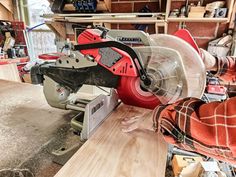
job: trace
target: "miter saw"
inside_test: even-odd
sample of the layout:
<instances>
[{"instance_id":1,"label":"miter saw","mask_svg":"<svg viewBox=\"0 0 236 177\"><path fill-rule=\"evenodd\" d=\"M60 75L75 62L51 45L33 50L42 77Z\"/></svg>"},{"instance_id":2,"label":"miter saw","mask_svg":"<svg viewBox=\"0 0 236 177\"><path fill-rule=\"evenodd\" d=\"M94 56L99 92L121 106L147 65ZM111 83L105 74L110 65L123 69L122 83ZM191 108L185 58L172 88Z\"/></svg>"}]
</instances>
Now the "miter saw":
<instances>
[{"instance_id":1,"label":"miter saw","mask_svg":"<svg viewBox=\"0 0 236 177\"><path fill-rule=\"evenodd\" d=\"M174 35L169 35L161 34L149 35L141 31L117 30L108 30L97 26L96 28L84 30L78 37L78 45L72 45L69 54L61 57L54 62L49 62L36 66L31 69L31 75L33 83L43 83L45 96L49 104L54 107L62 109L70 109L83 112L83 116L72 121L72 126L80 128L82 139L88 139L95 129L113 110L117 105L120 99L124 104L153 109L160 104L169 104L186 97L201 97L205 88L206 74L204 65L199 54L198 47L186 29L179 31ZM93 100L79 99L75 96L70 95L77 93L84 84L102 87L112 88L110 95L100 95Z\"/></svg>"}]
</instances>

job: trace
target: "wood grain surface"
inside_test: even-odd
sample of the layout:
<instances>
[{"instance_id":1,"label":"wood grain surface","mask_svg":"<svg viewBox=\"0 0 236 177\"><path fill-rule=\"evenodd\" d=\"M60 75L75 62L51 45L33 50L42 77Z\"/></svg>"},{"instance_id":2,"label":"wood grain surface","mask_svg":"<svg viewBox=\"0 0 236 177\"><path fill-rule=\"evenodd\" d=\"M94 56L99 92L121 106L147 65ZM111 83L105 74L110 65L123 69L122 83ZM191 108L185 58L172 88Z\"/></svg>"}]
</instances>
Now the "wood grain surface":
<instances>
[{"instance_id":1,"label":"wood grain surface","mask_svg":"<svg viewBox=\"0 0 236 177\"><path fill-rule=\"evenodd\" d=\"M15 63L10 63L12 64L0 65L0 79L8 80L10 81L21 82L21 81L17 67Z\"/></svg>"},{"instance_id":2,"label":"wood grain surface","mask_svg":"<svg viewBox=\"0 0 236 177\"><path fill-rule=\"evenodd\" d=\"M124 105L120 105L105 121L97 130L93 136L89 139L65 165L58 173L55 177L161 177L165 176L165 172L167 153L167 146L161 136L153 132L147 131L135 131L131 133L122 133L120 123L123 118L128 117L137 116L149 111L150 119L152 115L150 111L143 109Z\"/></svg>"}]
</instances>

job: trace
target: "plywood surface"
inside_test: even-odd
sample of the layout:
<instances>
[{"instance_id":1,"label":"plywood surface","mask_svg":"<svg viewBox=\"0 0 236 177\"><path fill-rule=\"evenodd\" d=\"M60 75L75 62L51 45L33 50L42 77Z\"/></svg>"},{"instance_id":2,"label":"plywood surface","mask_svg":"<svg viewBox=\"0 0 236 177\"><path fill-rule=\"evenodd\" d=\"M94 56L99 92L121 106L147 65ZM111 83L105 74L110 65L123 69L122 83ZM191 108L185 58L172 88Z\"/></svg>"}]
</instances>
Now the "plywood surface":
<instances>
[{"instance_id":1,"label":"plywood surface","mask_svg":"<svg viewBox=\"0 0 236 177\"><path fill-rule=\"evenodd\" d=\"M141 113L146 112L149 110L122 105L120 105L106 120L97 130L95 133L78 151L57 174L56 177L163 177L165 172L167 152L167 147L161 136L153 132L147 131L136 131L128 134L121 132L120 123L123 118L143 114ZM152 116L150 111L149 117Z\"/></svg>"},{"instance_id":2,"label":"plywood surface","mask_svg":"<svg viewBox=\"0 0 236 177\"><path fill-rule=\"evenodd\" d=\"M10 63L12 64L0 65L0 79L8 80L10 81L21 82L21 81L17 67L15 63Z\"/></svg>"}]
</instances>

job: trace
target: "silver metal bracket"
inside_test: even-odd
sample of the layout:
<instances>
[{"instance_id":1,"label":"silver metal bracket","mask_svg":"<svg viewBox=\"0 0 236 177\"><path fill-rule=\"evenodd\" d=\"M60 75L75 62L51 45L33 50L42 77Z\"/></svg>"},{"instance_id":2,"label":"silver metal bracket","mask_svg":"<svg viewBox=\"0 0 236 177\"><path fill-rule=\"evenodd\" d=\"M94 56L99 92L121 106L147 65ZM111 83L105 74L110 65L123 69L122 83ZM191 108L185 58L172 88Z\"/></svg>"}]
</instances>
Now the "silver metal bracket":
<instances>
[{"instance_id":1,"label":"silver metal bracket","mask_svg":"<svg viewBox=\"0 0 236 177\"><path fill-rule=\"evenodd\" d=\"M86 140L90 138L91 136L100 125L111 113L118 105L119 104L117 92L113 89L112 88L109 95L105 95L101 94L91 101L87 103L81 104L69 104L65 107L68 109L80 111L77 118L76 116L71 122L71 126L78 130L79 129L81 130L80 134L81 140ZM83 118L79 117L83 115Z\"/></svg>"}]
</instances>

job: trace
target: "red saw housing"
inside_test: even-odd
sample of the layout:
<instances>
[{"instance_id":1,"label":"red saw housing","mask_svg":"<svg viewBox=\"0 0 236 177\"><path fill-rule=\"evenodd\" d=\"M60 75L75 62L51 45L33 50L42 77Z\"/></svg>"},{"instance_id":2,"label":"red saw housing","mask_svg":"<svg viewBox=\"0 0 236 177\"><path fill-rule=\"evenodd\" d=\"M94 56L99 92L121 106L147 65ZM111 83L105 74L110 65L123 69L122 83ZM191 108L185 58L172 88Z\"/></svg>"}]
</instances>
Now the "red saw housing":
<instances>
[{"instance_id":1,"label":"red saw housing","mask_svg":"<svg viewBox=\"0 0 236 177\"><path fill-rule=\"evenodd\" d=\"M105 65L101 62L102 55L99 51L99 49L93 49L81 50L82 54L91 56L95 59L97 63L105 68L111 72L115 75L119 75L120 77L119 83L117 88L116 88L118 95L122 102L128 105L131 105L150 109L154 109L160 102L156 96L151 93L147 91L142 90L140 86L140 78L136 66L133 61L131 57L125 52L119 49L112 47L111 49L118 53L121 56L119 60L111 66L109 67ZM91 29L87 29L79 35L78 40L78 44L85 44L103 42L113 40L108 38L104 39L96 31ZM191 36L188 32L183 30L175 35L182 38L191 44L198 52L198 49Z\"/></svg>"}]
</instances>

